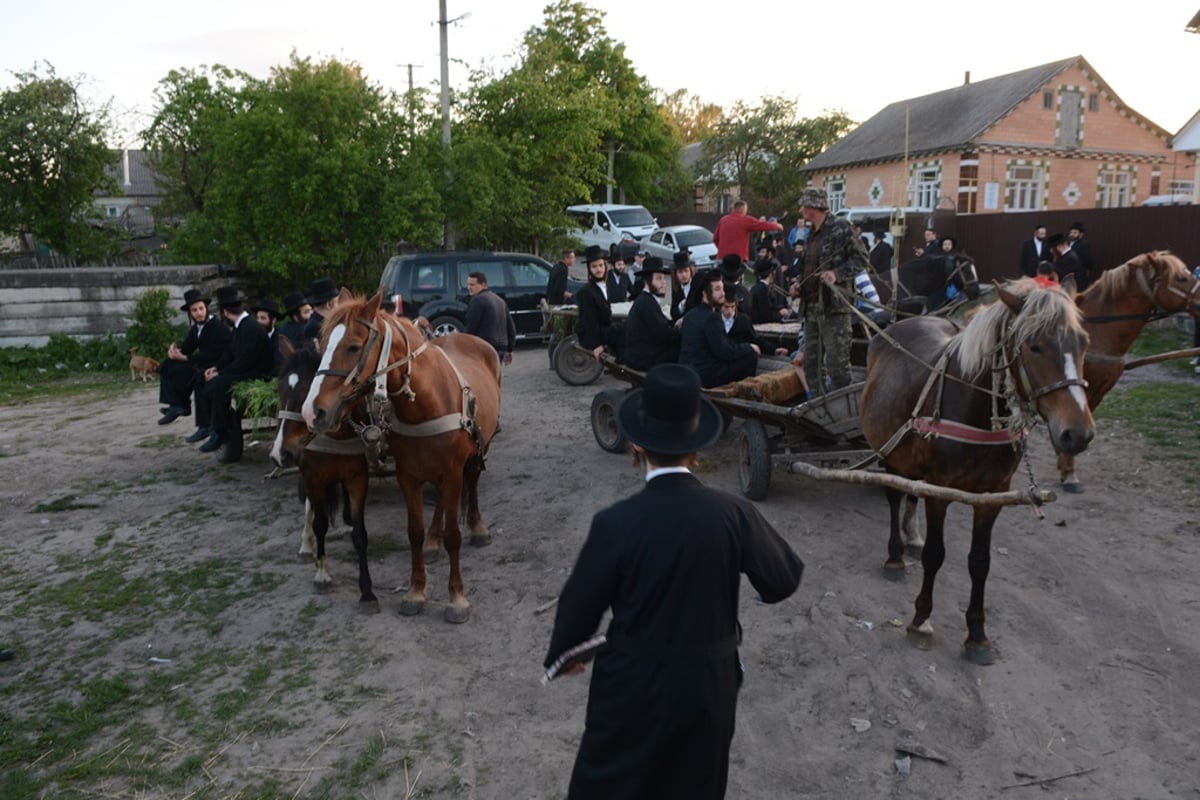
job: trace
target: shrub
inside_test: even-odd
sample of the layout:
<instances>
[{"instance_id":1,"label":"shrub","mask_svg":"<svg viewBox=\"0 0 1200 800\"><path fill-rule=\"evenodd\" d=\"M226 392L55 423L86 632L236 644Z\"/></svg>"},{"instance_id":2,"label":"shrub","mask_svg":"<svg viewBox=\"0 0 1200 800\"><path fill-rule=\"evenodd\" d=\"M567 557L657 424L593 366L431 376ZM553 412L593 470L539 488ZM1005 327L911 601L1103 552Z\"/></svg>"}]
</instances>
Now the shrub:
<instances>
[{"instance_id":1,"label":"shrub","mask_svg":"<svg viewBox=\"0 0 1200 800\"><path fill-rule=\"evenodd\" d=\"M140 354L154 358L161 361L165 358L170 342L180 342L186 334L187 327L172 322L176 314L171 306L170 295L166 289L154 288L146 291L136 300L133 312L134 321L126 335L127 346L137 346Z\"/></svg>"}]
</instances>

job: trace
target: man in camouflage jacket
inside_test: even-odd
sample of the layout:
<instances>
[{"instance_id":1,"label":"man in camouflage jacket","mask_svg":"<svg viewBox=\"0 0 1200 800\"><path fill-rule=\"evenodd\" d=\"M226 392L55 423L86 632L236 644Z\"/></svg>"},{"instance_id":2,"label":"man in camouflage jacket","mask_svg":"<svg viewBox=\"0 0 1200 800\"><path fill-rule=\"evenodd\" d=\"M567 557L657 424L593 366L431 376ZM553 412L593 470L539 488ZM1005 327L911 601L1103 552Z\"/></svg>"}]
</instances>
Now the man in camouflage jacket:
<instances>
[{"instance_id":1,"label":"man in camouflage jacket","mask_svg":"<svg viewBox=\"0 0 1200 800\"><path fill-rule=\"evenodd\" d=\"M862 240L848 220L830 215L827 191L811 187L804 190L800 203L802 217L813 224L805 252L803 274L799 286L804 305L804 370L810 393L825 392L827 372L833 390L850 384L851 305L842 298L853 296L855 274L869 268L869 257ZM840 297L832 289L834 285L844 290Z\"/></svg>"}]
</instances>

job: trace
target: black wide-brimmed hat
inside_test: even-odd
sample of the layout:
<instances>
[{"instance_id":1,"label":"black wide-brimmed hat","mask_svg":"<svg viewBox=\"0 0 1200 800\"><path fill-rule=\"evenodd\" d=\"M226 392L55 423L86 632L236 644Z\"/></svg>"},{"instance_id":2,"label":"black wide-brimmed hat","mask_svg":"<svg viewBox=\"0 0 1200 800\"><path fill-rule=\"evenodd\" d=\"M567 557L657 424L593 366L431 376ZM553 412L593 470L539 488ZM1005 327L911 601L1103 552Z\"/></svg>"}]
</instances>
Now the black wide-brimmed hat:
<instances>
[{"instance_id":1,"label":"black wide-brimmed hat","mask_svg":"<svg viewBox=\"0 0 1200 800\"><path fill-rule=\"evenodd\" d=\"M686 248L678 251L673 254L673 265L674 269L684 269L694 265L694 262L689 251Z\"/></svg>"},{"instance_id":2,"label":"black wide-brimmed hat","mask_svg":"<svg viewBox=\"0 0 1200 800\"><path fill-rule=\"evenodd\" d=\"M1070 226L1069 230L1077 230L1081 233L1087 231L1083 223L1079 221L1074 221Z\"/></svg>"},{"instance_id":3,"label":"black wide-brimmed hat","mask_svg":"<svg viewBox=\"0 0 1200 800\"><path fill-rule=\"evenodd\" d=\"M278 306L273 299L268 298L264 298L256 305L249 310L253 313L260 311L265 311L274 318L278 319L280 316L280 311Z\"/></svg>"},{"instance_id":4,"label":"black wide-brimmed hat","mask_svg":"<svg viewBox=\"0 0 1200 800\"><path fill-rule=\"evenodd\" d=\"M283 303L283 309L284 313L290 315L296 312L301 306L306 304L306 298L304 294L299 292L294 292L285 297Z\"/></svg>"},{"instance_id":5,"label":"black wide-brimmed hat","mask_svg":"<svg viewBox=\"0 0 1200 800\"><path fill-rule=\"evenodd\" d=\"M661 258L656 256L649 256L644 259L637 272L638 275L648 276L656 273L667 274L671 274L672 268L666 266Z\"/></svg>"},{"instance_id":6,"label":"black wide-brimmed hat","mask_svg":"<svg viewBox=\"0 0 1200 800\"><path fill-rule=\"evenodd\" d=\"M654 366L647 372L643 387L629 392L616 409L616 422L619 430L628 440L650 452L666 455L684 455L705 449L719 438L723 425L720 414L712 401L702 395L700 376L689 366L668 363Z\"/></svg>"},{"instance_id":7,"label":"black wide-brimmed hat","mask_svg":"<svg viewBox=\"0 0 1200 800\"><path fill-rule=\"evenodd\" d=\"M226 286L218 288L216 295L217 306L220 308L244 304L245 299L240 293L237 287L233 286Z\"/></svg>"},{"instance_id":8,"label":"black wide-brimmed hat","mask_svg":"<svg viewBox=\"0 0 1200 800\"><path fill-rule=\"evenodd\" d=\"M766 277L776 270L779 264L768 257L767 259L756 261L753 268L754 273L757 278L761 279Z\"/></svg>"},{"instance_id":9,"label":"black wide-brimmed hat","mask_svg":"<svg viewBox=\"0 0 1200 800\"><path fill-rule=\"evenodd\" d=\"M1052 248L1066 241L1066 236L1061 233L1056 233L1046 238L1046 246Z\"/></svg>"},{"instance_id":10,"label":"black wide-brimmed hat","mask_svg":"<svg viewBox=\"0 0 1200 800\"><path fill-rule=\"evenodd\" d=\"M597 245L593 245L586 248L584 259L586 264L589 265L593 262L598 260L607 259L607 254L604 249Z\"/></svg>"},{"instance_id":11,"label":"black wide-brimmed hat","mask_svg":"<svg viewBox=\"0 0 1200 800\"><path fill-rule=\"evenodd\" d=\"M312 281L305 302L311 305L320 305L336 297L339 293L337 288L332 280L328 278L322 278Z\"/></svg>"},{"instance_id":12,"label":"black wide-brimmed hat","mask_svg":"<svg viewBox=\"0 0 1200 800\"><path fill-rule=\"evenodd\" d=\"M192 304L199 302L204 302L207 307L211 302L211 298L207 297L198 289L189 289L185 291L183 304L180 308L181 311L187 312Z\"/></svg>"},{"instance_id":13,"label":"black wide-brimmed hat","mask_svg":"<svg viewBox=\"0 0 1200 800\"><path fill-rule=\"evenodd\" d=\"M727 281L735 281L739 279L744 271L744 265L741 257L736 254L728 254L722 258L720 265L720 271L723 278Z\"/></svg>"}]
</instances>

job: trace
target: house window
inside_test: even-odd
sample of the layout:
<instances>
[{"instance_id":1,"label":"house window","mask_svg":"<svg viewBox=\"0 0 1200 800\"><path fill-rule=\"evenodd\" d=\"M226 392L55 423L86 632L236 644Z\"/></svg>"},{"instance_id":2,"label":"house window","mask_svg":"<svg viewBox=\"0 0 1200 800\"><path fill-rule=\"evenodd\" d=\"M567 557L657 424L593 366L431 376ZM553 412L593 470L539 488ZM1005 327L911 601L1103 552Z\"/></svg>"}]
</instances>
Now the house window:
<instances>
[{"instance_id":1,"label":"house window","mask_svg":"<svg viewBox=\"0 0 1200 800\"><path fill-rule=\"evenodd\" d=\"M1041 166L1037 164L1015 164L1008 167L1006 179L1006 211L1023 211L1038 210L1042 208L1041 204L1043 175Z\"/></svg>"},{"instance_id":2,"label":"house window","mask_svg":"<svg viewBox=\"0 0 1200 800\"><path fill-rule=\"evenodd\" d=\"M827 180L826 187L828 193L829 207L830 213L835 213L845 206L845 202L846 184L844 179Z\"/></svg>"},{"instance_id":3,"label":"house window","mask_svg":"<svg viewBox=\"0 0 1200 800\"><path fill-rule=\"evenodd\" d=\"M1170 180L1168 183L1168 193L1173 197L1181 197L1192 198L1195 186L1194 181L1188 180Z\"/></svg>"},{"instance_id":4,"label":"house window","mask_svg":"<svg viewBox=\"0 0 1200 800\"><path fill-rule=\"evenodd\" d=\"M1089 94L1088 99L1088 112L1094 113L1099 111L1099 94L1094 92Z\"/></svg>"},{"instance_id":5,"label":"house window","mask_svg":"<svg viewBox=\"0 0 1200 800\"><path fill-rule=\"evenodd\" d=\"M1058 133L1056 144L1060 147L1079 147L1082 143L1082 117L1083 99L1082 92L1075 90L1064 90L1061 95L1058 125Z\"/></svg>"},{"instance_id":6,"label":"house window","mask_svg":"<svg viewBox=\"0 0 1200 800\"><path fill-rule=\"evenodd\" d=\"M1043 94L1043 110L1052 110L1054 106L1054 95L1052 91L1045 91Z\"/></svg>"},{"instance_id":7,"label":"house window","mask_svg":"<svg viewBox=\"0 0 1200 800\"><path fill-rule=\"evenodd\" d=\"M912 205L917 208L928 210L936 209L940 195L940 174L937 167L922 167L915 170L913 176L913 182Z\"/></svg>"},{"instance_id":8,"label":"house window","mask_svg":"<svg viewBox=\"0 0 1200 800\"><path fill-rule=\"evenodd\" d=\"M1130 206L1130 195L1131 173L1128 167L1121 168L1113 166L1101 168L1098 187L1097 208L1121 208Z\"/></svg>"},{"instance_id":9,"label":"house window","mask_svg":"<svg viewBox=\"0 0 1200 800\"><path fill-rule=\"evenodd\" d=\"M120 210L118 206L106 206L106 213L107 217L115 219L120 216Z\"/></svg>"}]
</instances>

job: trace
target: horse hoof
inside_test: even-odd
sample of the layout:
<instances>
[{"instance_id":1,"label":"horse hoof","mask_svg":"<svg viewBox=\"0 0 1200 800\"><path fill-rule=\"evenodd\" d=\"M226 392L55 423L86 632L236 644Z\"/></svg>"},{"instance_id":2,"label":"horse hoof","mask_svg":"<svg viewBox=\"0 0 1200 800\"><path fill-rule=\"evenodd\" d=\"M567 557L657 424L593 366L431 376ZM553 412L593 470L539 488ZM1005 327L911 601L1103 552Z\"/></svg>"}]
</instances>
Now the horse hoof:
<instances>
[{"instance_id":1,"label":"horse hoof","mask_svg":"<svg viewBox=\"0 0 1200 800\"><path fill-rule=\"evenodd\" d=\"M372 600L361 601L358 605L358 613L361 615L371 615L380 613L380 605L377 599L370 599Z\"/></svg>"},{"instance_id":2,"label":"horse hoof","mask_svg":"<svg viewBox=\"0 0 1200 800\"><path fill-rule=\"evenodd\" d=\"M402 599L398 610L399 614L405 616L413 616L421 614L424 609L424 601L412 600L406 598Z\"/></svg>"},{"instance_id":3,"label":"horse hoof","mask_svg":"<svg viewBox=\"0 0 1200 800\"><path fill-rule=\"evenodd\" d=\"M332 585L330 582L320 581L313 581L313 588L315 594L327 594L332 590Z\"/></svg>"},{"instance_id":4,"label":"horse hoof","mask_svg":"<svg viewBox=\"0 0 1200 800\"><path fill-rule=\"evenodd\" d=\"M472 533L469 538L469 544L474 547L484 547L490 545L492 542L492 537L490 533Z\"/></svg>"},{"instance_id":5,"label":"horse hoof","mask_svg":"<svg viewBox=\"0 0 1200 800\"><path fill-rule=\"evenodd\" d=\"M983 643L968 641L964 643L964 658L972 663L981 666L989 666L995 663L996 656L995 651L990 642L986 641Z\"/></svg>"},{"instance_id":6,"label":"horse hoof","mask_svg":"<svg viewBox=\"0 0 1200 800\"><path fill-rule=\"evenodd\" d=\"M448 605L445 610L444 615L446 621L455 624L461 624L468 621L470 614L470 606L464 606Z\"/></svg>"},{"instance_id":7,"label":"horse hoof","mask_svg":"<svg viewBox=\"0 0 1200 800\"><path fill-rule=\"evenodd\" d=\"M915 558L920 558L923 552L924 542L920 543L908 543L904 546L907 553Z\"/></svg>"},{"instance_id":8,"label":"horse hoof","mask_svg":"<svg viewBox=\"0 0 1200 800\"><path fill-rule=\"evenodd\" d=\"M424 558L426 562L435 562L440 560L441 552L441 548L435 548L431 549L423 550Z\"/></svg>"},{"instance_id":9,"label":"horse hoof","mask_svg":"<svg viewBox=\"0 0 1200 800\"><path fill-rule=\"evenodd\" d=\"M312 551L306 552L302 551L297 554L297 560L301 563L312 563L314 559L315 555Z\"/></svg>"},{"instance_id":10,"label":"horse hoof","mask_svg":"<svg viewBox=\"0 0 1200 800\"><path fill-rule=\"evenodd\" d=\"M890 580L897 581L903 578L905 574L905 565L902 559L897 560L888 560L883 566L883 576Z\"/></svg>"},{"instance_id":11,"label":"horse hoof","mask_svg":"<svg viewBox=\"0 0 1200 800\"><path fill-rule=\"evenodd\" d=\"M1062 487L1065 492L1073 494L1080 494L1084 492L1084 489L1081 483L1077 482L1062 483Z\"/></svg>"}]
</instances>

